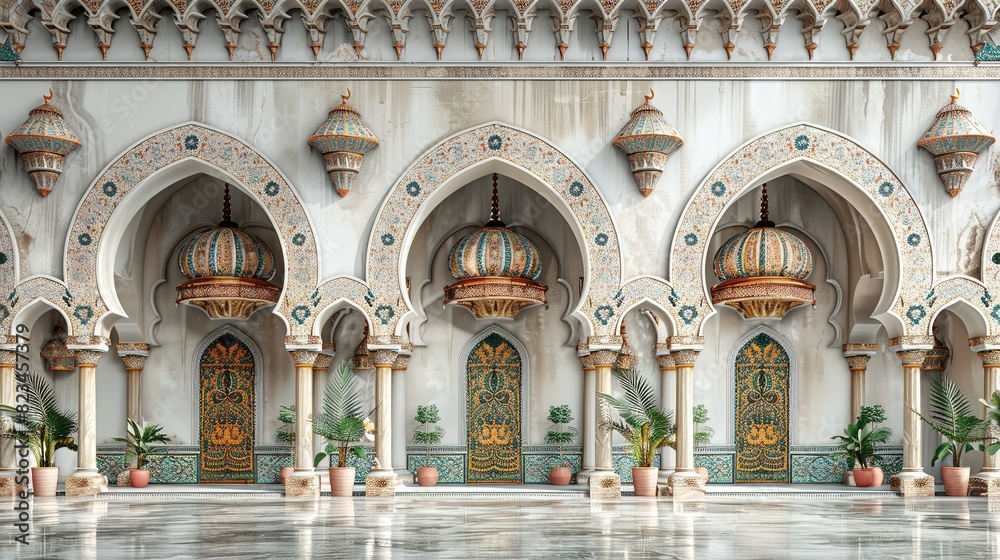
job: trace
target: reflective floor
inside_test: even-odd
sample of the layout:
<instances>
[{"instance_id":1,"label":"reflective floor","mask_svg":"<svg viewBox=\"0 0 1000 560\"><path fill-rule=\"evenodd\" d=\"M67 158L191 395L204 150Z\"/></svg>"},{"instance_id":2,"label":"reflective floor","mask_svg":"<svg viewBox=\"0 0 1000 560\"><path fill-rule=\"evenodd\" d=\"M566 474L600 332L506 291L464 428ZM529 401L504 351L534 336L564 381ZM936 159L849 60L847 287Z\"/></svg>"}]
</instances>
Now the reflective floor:
<instances>
[{"instance_id":1,"label":"reflective floor","mask_svg":"<svg viewBox=\"0 0 1000 560\"><path fill-rule=\"evenodd\" d=\"M786 497L709 497L702 503L682 503L669 500L627 497L606 503L579 497L478 497L458 496L404 496L393 499L325 498L318 502L296 502L267 498L152 497L114 496L101 499L37 498L31 512L28 545L15 544L14 509L5 502L0 513L0 558L90 559L145 558L333 558L356 559L423 558L592 558L597 559L692 558L873 558L1000 558L1000 506L982 498L937 498L905 501L900 498Z\"/></svg>"}]
</instances>

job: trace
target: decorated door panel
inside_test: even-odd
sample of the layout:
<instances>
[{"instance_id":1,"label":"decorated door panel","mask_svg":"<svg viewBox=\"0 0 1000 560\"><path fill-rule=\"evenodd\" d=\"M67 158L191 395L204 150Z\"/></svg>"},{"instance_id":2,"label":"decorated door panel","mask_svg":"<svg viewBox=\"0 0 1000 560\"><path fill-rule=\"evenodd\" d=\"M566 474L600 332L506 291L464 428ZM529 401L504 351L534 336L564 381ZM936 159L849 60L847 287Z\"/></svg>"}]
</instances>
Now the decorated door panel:
<instances>
[{"instance_id":1,"label":"decorated door panel","mask_svg":"<svg viewBox=\"0 0 1000 560\"><path fill-rule=\"evenodd\" d=\"M509 341L499 334L494 333L487 336L474 347L468 357L467 372L468 483L520 483L522 479L521 434L521 389L522 363L520 354Z\"/></svg>"},{"instance_id":2,"label":"decorated door panel","mask_svg":"<svg viewBox=\"0 0 1000 560\"><path fill-rule=\"evenodd\" d=\"M255 375L255 365L254 356L247 344L231 333L224 333L207 346L200 358L200 434L201 460L199 481L213 483L253 483L254 479Z\"/></svg>"},{"instance_id":3,"label":"decorated door panel","mask_svg":"<svg viewBox=\"0 0 1000 560\"><path fill-rule=\"evenodd\" d=\"M789 482L789 392L790 370L789 356L779 343L767 334L761 333L754 337L739 350L735 360L735 432L736 448L735 483Z\"/></svg>"}]
</instances>

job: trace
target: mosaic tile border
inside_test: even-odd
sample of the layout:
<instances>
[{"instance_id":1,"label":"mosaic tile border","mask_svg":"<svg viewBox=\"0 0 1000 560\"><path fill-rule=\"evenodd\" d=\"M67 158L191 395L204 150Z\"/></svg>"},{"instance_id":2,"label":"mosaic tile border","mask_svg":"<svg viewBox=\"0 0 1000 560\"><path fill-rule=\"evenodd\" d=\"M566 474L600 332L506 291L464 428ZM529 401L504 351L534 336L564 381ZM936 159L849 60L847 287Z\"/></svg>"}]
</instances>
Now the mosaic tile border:
<instances>
[{"instance_id":1,"label":"mosaic tile border","mask_svg":"<svg viewBox=\"0 0 1000 560\"><path fill-rule=\"evenodd\" d=\"M522 456L523 464L523 472L522 481L526 484L550 484L549 474L552 468L559 466L568 466L572 475L571 484L575 483L576 475L582 468L582 455L564 453L561 460L558 454L528 454Z\"/></svg>"},{"instance_id":2,"label":"mosaic tile border","mask_svg":"<svg viewBox=\"0 0 1000 560\"><path fill-rule=\"evenodd\" d=\"M463 483L467 480L466 459L466 455L431 455L429 459L430 461L430 466L437 468L439 477L438 484L459 484ZM425 458L425 454L407 454L407 467L409 471L415 474L418 469L426 464Z\"/></svg>"}]
</instances>

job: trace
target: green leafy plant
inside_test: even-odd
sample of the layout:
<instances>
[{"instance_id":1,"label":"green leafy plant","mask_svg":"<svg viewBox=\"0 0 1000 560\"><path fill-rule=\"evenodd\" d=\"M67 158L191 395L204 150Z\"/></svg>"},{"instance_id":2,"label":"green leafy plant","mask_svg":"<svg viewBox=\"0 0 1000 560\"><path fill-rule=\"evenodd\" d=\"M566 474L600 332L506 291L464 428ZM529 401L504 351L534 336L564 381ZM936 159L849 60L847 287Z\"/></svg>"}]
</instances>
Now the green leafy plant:
<instances>
[{"instance_id":1,"label":"green leafy plant","mask_svg":"<svg viewBox=\"0 0 1000 560\"><path fill-rule=\"evenodd\" d=\"M869 468L871 460L876 451L876 444L886 443L892 432L889 427L879 427L880 424L886 421L886 416L882 405L861 406L858 419L855 423L850 423L844 431L844 435L834 435L832 439L839 440L840 455L852 463L853 468Z\"/></svg>"},{"instance_id":2,"label":"green leafy plant","mask_svg":"<svg viewBox=\"0 0 1000 560\"><path fill-rule=\"evenodd\" d=\"M991 395L989 401L982 399L978 400L986 407L987 411L985 420L986 424L984 436L984 443L980 444L980 450L994 456L1000 449L1000 418L1000 391L994 391Z\"/></svg>"},{"instance_id":3,"label":"green leafy plant","mask_svg":"<svg viewBox=\"0 0 1000 560\"><path fill-rule=\"evenodd\" d=\"M943 375L931 379L931 420L914 411L920 418L948 440L937 447L932 462L932 467L937 461L942 461L950 455L953 457L953 467L960 467L963 453L975 449L970 443L983 441L989 422L979 418L973 414L971 405L956 384L947 376Z\"/></svg>"},{"instance_id":4,"label":"green leafy plant","mask_svg":"<svg viewBox=\"0 0 1000 560\"><path fill-rule=\"evenodd\" d=\"M430 405L424 406L418 405L415 420L420 424L414 431L414 443L425 445L425 465L430 467L429 460L429 452L430 446L438 444L442 440L444 433L444 429L436 425L440 421L440 417L438 409L436 405Z\"/></svg>"},{"instance_id":5,"label":"green leafy plant","mask_svg":"<svg viewBox=\"0 0 1000 560\"><path fill-rule=\"evenodd\" d=\"M357 390L352 366L343 362L332 376L324 391L322 410L313 418L313 431L327 441L324 451L316 455L314 464L318 465L325 457L329 456L331 466L345 467L349 452L361 460L365 459L365 449L359 444L362 439L374 440L374 425L368 416L363 415L360 397ZM336 451L337 465L333 464Z\"/></svg>"},{"instance_id":6,"label":"green leafy plant","mask_svg":"<svg viewBox=\"0 0 1000 560\"><path fill-rule=\"evenodd\" d=\"M286 405L279 408L278 421L283 424L276 432L276 442L281 443L291 443L290 454L294 458L295 450L295 433L294 426L296 422L296 407L293 405ZM314 459L314 467L318 467L322 459L326 457L326 453L320 453Z\"/></svg>"},{"instance_id":7,"label":"green leafy plant","mask_svg":"<svg viewBox=\"0 0 1000 560\"><path fill-rule=\"evenodd\" d=\"M550 445L555 444L559 444L559 462L566 466L569 464L563 463L563 446L574 441L578 433L577 429L567 424L573 421L571 411L568 405L561 405L559 406L550 406L549 413L547 419L553 424L545 437L545 442Z\"/></svg>"},{"instance_id":8,"label":"green leafy plant","mask_svg":"<svg viewBox=\"0 0 1000 560\"><path fill-rule=\"evenodd\" d=\"M149 445L153 443L170 443L171 439L162 433L162 428L156 424L147 424L144 420L141 426L130 418L127 418L127 437L114 437L113 440L126 443L126 459L136 457L136 468L144 470L148 455L159 450Z\"/></svg>"},{"instance_id":9,"label":"green leafy plant","mask_svg":"<svg viewBox=\"0 0 1000 560\"><path fill-rule=\"evenodd\" d=\"M36 373L28 374L24 383L18 383L25 391L26 401L16 407L0 405L0 413L12 422L6 424L3 436L16 440L29 448L39 467L53 467L55 451L64 447L76 452L77 446L71 434L77 430L76 413L68 413L61 410L56 399L55 394L45 377Z\"/></svg>"},{"instance_id":10,"label":"green leafy plant","mask_svg":"<svg viewBox=\"0 0 1000 560\"><path fill-rule=\"evenodd\" d=\"M615 370L621 383L623 394L621 399L608 394L599 393L602 419L602 427L618 432L626 439L639 467L651 467L657 450L668 445L674 445L673 437L676 431L671 411L661 410L657 405L654 393L648 381L634 367L626 371ZM612 408L617 412L619 418L613 419Z\"/></svg>"},{"instance_id":11,"label":"green leafy plant","mask_svg":"<svg viewBox=\"0 0 1000 560\"><path fill-rule=\"evenodd\" d=\"M699 446L710 444L711 439L714 435L714 429L706 425L710 420L707 408L704 404L699 404L693 408L693 423L695 424L694 439L694 445Z\"/></svg>"}]
</instances>

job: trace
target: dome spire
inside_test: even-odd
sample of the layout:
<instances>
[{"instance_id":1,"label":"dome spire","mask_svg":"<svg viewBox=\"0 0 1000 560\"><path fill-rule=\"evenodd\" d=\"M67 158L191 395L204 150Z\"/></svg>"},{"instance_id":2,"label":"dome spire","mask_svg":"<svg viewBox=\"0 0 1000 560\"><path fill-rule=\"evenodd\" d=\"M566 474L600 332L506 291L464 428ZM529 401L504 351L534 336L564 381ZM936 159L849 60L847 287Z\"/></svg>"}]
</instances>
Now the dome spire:
<instances>
[{"instance_id":1,"label":"dome spire","mask_svg":"<svg viewBox=\"0 0 1000 560\"><path fill-rule=\"evenodd\" d=\"M227 182L225 186L223 201L223 218L219 225L221 227L228 227L237 228L238 224L232 221L230 186Z\"/></svg>"},{"instance_id":2,"label":"dome spire","mask_svg":"<svg viewBox=\"0 0 1000 560\"><path fill-rule=\"evenodd\" d=\"M490 219L486 226L487 227L505 227L505 223L501 220L500 213L498 190L498 174L494 173L492 176L492 193Z\"/></svg>"},{"instance_id":3,"label":"dome spire","mask_svg":"<svg viewBox=\"0 0 1000 560\"><path fill-rule=\"evenodd\" d=\"M775 227L775 223L769 220L769 206L766 182L762 185L760 209L760 220L754 227Z\"/></svg>"}]
</instances>

